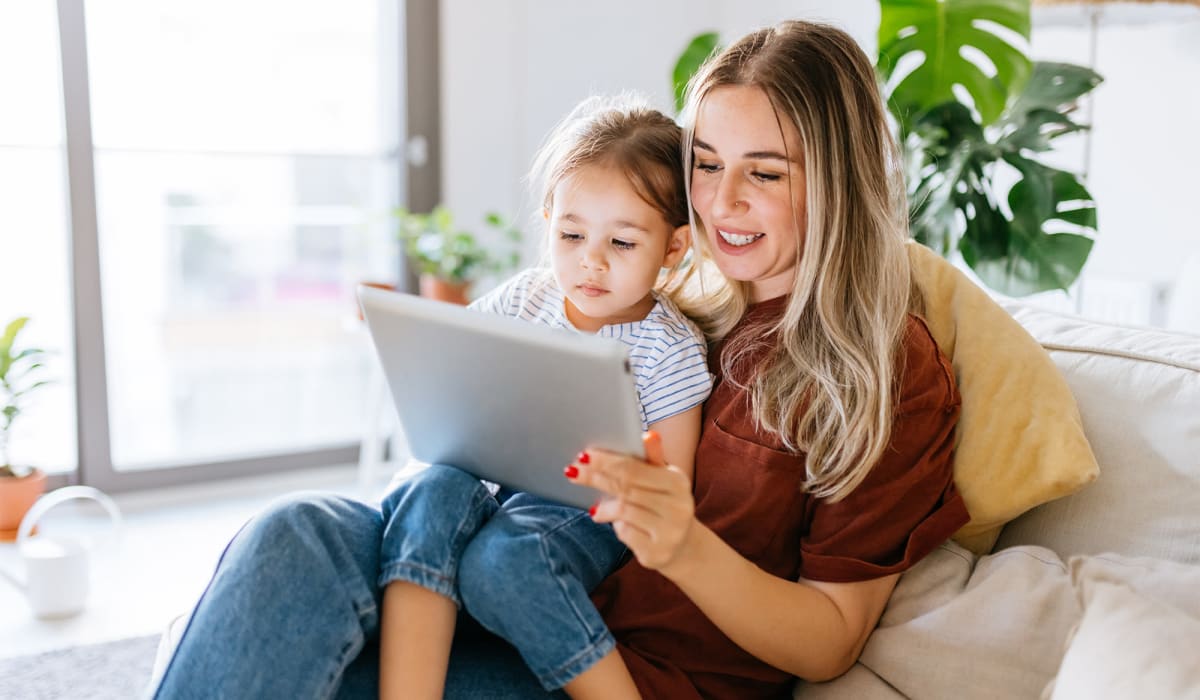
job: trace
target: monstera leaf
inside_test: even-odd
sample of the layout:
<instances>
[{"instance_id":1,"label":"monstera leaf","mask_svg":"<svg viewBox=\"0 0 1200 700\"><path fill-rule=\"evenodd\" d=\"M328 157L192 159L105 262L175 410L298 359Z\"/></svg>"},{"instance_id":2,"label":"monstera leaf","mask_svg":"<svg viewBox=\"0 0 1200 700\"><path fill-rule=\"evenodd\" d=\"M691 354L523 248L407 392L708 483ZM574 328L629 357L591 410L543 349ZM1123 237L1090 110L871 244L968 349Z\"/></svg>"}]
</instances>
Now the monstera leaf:
<instances>
[{"instance_id":1,"label":"monstera leaf","mask_svg":"<svg viewBox=\"0 0 1200 700\"><path fill-rule=\"evenodd\" d=\"M1010 97L1019 92L1029 74L1031 63L1020 46L1014 46L1009 37L1020 37L1028 41L1030 28L1029 0L882 0L877 69L890 87L887 97L903 133L907 133L913 119L923 112L945 102L959 101L953 86L960 85L968 93L985 126L996 120L1009 104ZM893 82L894 73L906 57L920 62L916 68Z\"/></svg>"},{"instance_id":2,"label":"monstera leaf","mask_svg":"<svg viewBox=\"0 0 1200 700\"><path fill-rule=\"evenodd\" d=\"M707 58L719 49L719 35L714 32L707 32L695 36L677 59L672 74L672 80L675 108L677 113L682 111L687 83Z\"/></svg>"},{"instance_id":3,"label":"monstera leaf","mask_svg":"<svg viewBox=\"0 0 1200 700\"><path fill-rule=\"evenodd\" d=\"M956 250L987 286L1011 296L1021 296L1054 289L1066 289L1075 281L1091 250L1097 222L1093 198L1074 174L1052 168L1034 159L1037 153L1051 150L1054 138L1083 129L1068 116L1076 99L1099 84L1100 77L1086 68L1058 63L1036 63L1025 89L990 129L981 127L965 104L950 101L922 113L913 123L904 145L911 211L911 232L917 240L946 256ZM1009 179L1017 178L1006 193L996 182L997 172L1007 168Z\"/></svg>"}]
</instances>

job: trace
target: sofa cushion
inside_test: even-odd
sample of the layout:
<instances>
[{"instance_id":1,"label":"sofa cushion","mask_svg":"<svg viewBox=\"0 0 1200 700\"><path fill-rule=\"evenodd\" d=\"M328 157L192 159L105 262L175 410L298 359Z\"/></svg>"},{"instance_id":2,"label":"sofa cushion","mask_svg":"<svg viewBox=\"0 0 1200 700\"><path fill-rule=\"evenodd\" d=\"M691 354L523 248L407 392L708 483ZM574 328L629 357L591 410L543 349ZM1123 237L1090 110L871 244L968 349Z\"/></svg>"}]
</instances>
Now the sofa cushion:
<instances>
[{"instance_id":1,"label":"sofa cushion","mask_svg":"<svg viewBox=\"0 0 1200 700\"><path fill-rule=\"evenodd\" d=\"M1076 589L1084 609L1082 619L1070 643L1052 688L1051 699L1068 700L1083 698L1098 700L1144 697L1200 700L1200 664L1196 663L1196 649L1200 647L1200 618L1163 600L1163 596L1151 596L1103 577L1093 578L1073 567L1076 578ZM1200 575L1193 575L1190 582L1176 581L1178 587L1187 587L1186 593L1173 599L1185 602L1185 607L1200 607L1200 596L1194 595L1200 584Z\"/></svg>"},{"instance_id":2,"label":"sofa cushion","mask_svg":"<svg viewBox=\"0 0 1200 700\"><path fill-rule=\"evenodd\" d=\"M1097 478L1097 465L1083 431L1073 395L1049 356L1017 322L962 272L922 245L909 243L909 255L915 279L925 298L925 318L936 341L953 365L962 398L962 410L956 438L954 477L972 519L953 538L976 553L989 552L1005 523L1037 505L1073 492Z\"/></svg>"},{"instance_id":3,"label":"sofa cushion","mask_svg":"<svg viewBox=\"0 0 1200 700\"><path fill-rule=\"evenodd\" d=\"M1005 307L1049 351L1077 399L1083 424L1102 470L1097 483L1069 497L1040 506L1007 525L997 547L1032 544L1048 547L1063 556L1110 551L1200 564L1200 435L1200 336L1102 324L1009 303Z\"/></svg>"},{"instance_id":4,"label":"sofa cushion","mask_svg":"<svg viewBox=\"0 0 1200 700\"><path fill-rule=\"evenodd\" d=\"M805 700L833 697L850 697L868 700L894 698L896 692L911 698L953 698L966 700L1002 697L1039 697L1057 675L1073 631L1083 616L1082 592L1097 584L1120 584L1155 602L1173 606L1186 615L1200 614L1200 566L1113 554L1073 557L1066 563L1051 550L1033 546L1012 547L980 558L950 541L902 575L884 613L852 673L824 684L798 684L794 697Z\"/></svg>"}]
</instances>

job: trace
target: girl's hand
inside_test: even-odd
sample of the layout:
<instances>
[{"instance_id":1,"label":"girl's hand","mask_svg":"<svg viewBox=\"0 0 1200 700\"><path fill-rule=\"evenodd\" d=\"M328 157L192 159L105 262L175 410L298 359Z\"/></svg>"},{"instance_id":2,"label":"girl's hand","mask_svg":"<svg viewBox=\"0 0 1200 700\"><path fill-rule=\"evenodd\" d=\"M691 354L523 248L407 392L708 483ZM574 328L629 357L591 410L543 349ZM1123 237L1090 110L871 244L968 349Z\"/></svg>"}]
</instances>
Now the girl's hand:
<instances>
[{"instance_id":1,"label":"girl's hand","mask_svg":"<svg viewBox=\"0 0 1200 700\"><path fill-rule=\"evenodd\" d=\"M594 488L613 496L599 502L591 511L594 521L612 523L618 538L629 547L642 567L663 572L680 559L687 546L694 522L694 502L690 479L678 468L665 464L661 440L657 433L650 431L643 435L647 462L631 456L590 449L579 457L565 472L573 482Z\"/></svg>"}]
</instances>

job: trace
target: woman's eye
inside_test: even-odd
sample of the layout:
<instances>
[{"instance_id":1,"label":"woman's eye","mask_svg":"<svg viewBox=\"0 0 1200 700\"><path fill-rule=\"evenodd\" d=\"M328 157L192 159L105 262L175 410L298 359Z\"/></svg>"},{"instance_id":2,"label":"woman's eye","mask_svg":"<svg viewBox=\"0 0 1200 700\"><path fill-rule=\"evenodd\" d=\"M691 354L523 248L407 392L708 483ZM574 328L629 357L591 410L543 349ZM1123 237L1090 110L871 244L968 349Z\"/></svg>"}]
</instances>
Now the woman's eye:
<instances>
[{"instance_id":1,"label":"woman's eye","mask_svg":"<svg viewBox=\"0 0 1200 700\"><path fill-rule=\"evenodd\" d=\"M697 161L695 164L695 169L708 173L714 173L719 170L719 166L715 164Z\"/></svg>"},{"instance_id":2,"label":"woman's eye","mask_svg":"<svg viewBox=\"0 0 1200 700\"><path fill-rule=\"evenodd\" d=\"M612 242L615 247L621 250L631 250L636 247L636 243L619 239L613 239Z\"/></svg>"},{"instance_id":3,"label":"woman's eye","mask_svg":"<svg viewBox=\"0 0 1200 700\"><path fill-rule=\"evenodd\" d=\"M751 173L752 177L761 182L771 182L780 180L782 176L777 174L759 172L757 171Z\"/></svg>"},{"instance_id":4,"label":"woman's eye","mask_svg":"<svg viewBox=\"0 0 1200 700\"><path fill-rule=\"evenodd\" d=\"M580 234L574 233L572 232L564 231L560 233L560 239L566 241L570 242L574 242L581 241L584 237Z\"/></svg>"}]
</instances>

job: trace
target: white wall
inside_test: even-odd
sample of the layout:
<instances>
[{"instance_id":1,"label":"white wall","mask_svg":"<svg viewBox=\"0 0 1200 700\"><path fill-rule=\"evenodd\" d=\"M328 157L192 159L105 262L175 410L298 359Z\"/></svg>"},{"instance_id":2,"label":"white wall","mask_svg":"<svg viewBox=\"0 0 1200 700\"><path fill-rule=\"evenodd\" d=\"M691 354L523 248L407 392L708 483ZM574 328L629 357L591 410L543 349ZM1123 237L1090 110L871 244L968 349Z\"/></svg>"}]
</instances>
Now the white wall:
<instances>
[{"instance_id":1,"label":"white wall","mask_svg":"<svg viewBox=\"0 0 1200 700\"><path fill-rule=\"evenodd\" d=\"M1200 269L1200 220L1193 209L1198 197L1195 169L1200 160L1200 8L1188 7L1173 15L1158 8L1131 6L1101 16L1095 36L1095 70L1105 78L1090 109L1083 103L1080 117L1093 124L1088 185L1097 203L1098 233L1075 308L1086 315L1149 325L1165 325L1200 333L1200 292L1187 269ZM1036 13L1031 47L1038 58L1090 65L1091 30L1085 25L1053 21L1053 14L1040 27ZM1082 172L1086 138L1066 137L1054 158L1058 166Z\"/></svg>"},{"instance_id":2,"label":"white wall","mask_svg":"<svg viewBox=\"0 0 1200 700\"><path fill-rule=\"evenodd\" d=\"M720 0L613 0L605 2L542 0L504 0L500 2L441 0L442 32L443 198L464 226L473 227L489 209L520 218L527 233L526 260L535 259L541 244L541 231L531 223L531 199L523 177L543 137L568 110L586 96L632 90L646 95L659 109L672 110L671 73L676 57L696 33L718 30L725 44L752 29L789 18L818 19L837 23L874 51L879 12L875 0L759 0L734 3Z\"/></svg>"}]
</instances>

